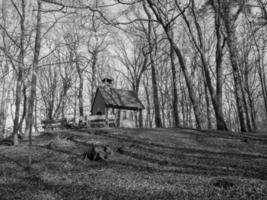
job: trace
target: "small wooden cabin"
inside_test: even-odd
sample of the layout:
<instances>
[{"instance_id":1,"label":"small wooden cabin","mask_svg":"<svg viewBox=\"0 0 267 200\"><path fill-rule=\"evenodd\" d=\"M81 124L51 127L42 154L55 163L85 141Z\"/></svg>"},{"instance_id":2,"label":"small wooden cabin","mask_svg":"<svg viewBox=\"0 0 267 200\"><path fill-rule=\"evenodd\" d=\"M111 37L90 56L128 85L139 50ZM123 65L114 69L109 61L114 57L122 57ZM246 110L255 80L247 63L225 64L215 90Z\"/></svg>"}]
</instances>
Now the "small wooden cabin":
<instances>
[{"instance_id":1,"label":"small wooden cabin","mask_svg":"<svg viewBox=\"0 0 267 200\"><path fill-rule=\"evenodd\" d=\"M108 118L108 113L111 111L112 114L115 114L115 109L117 110L116 114L117 118L121 119L120 118L120 114L121 110L128 110L136 112L139 112L139 117L144 107L137 95L137 93L131 90L118 89L112 88L112 84L113 80L109 78L106 78L102 80L103 86L97 88L94 99L92 104L91 113L93 115L105 115L107 120ZM116 125L119 125L119 121L118 124Z\"/></svg>"}]
</instances>

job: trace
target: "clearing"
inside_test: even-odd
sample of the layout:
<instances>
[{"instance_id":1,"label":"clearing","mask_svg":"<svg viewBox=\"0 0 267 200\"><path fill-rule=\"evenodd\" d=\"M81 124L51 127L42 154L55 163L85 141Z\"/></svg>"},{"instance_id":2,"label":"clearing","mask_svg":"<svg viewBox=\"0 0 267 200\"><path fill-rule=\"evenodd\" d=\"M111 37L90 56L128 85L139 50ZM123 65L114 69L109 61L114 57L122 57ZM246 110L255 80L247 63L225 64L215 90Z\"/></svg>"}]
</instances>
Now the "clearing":
<instances>
[{"instance_id":1,"label":"clearing","mask_svg":"<svg viewBox=\"0 0 267 200\"><path fill-rule=\"evenodd\" d=\"M267 133L234 133L210 131L200 131L187 129L84 129L82 130L66 130L42 133L42 135L35 137L33 141L33 162L31 171L26 169L28 150L27 141L23 141L20 145L15 147L5 146L0 146L0 199L54 200L109 199L217 199L266 199L267 195ZM91 161L82 157L82 153L86 150L86 143L91 143L107 145L113 150L114 154L105 161Z\"/></svg>"}]
</instances>

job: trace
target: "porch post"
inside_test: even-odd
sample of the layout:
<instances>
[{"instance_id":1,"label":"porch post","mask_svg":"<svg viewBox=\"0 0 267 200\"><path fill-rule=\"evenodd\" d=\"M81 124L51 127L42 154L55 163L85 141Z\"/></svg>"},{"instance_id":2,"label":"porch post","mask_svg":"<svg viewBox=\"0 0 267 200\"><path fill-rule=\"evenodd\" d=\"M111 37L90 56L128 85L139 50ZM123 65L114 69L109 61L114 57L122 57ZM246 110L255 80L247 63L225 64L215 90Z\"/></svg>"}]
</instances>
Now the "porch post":
<instances>
[{"instance_id":1,"label":"porch post","mask_svg":"<svg viewBox=\"0 0 267 200\"><path fill-rule=\"evenodd\" d=\"M120 125L121 111L121 109L119 109L117 110L116 121L116 126L119 127Z\"/></svg>"},{"instance_id":2,"label":"porch post","mask_svg":"<svg viewBox=\"0 0 267 200\"><path fill-rule=\"evenodd\" d=\"M139 128L143 128L143 120L142 109L140 109L139 112Z\"/></svg>"},{"instance_id":3,"label":"porch post","mask_svg":"<svg viewBox=\"0 0 267 200\"><path fill-rule=\"evenodd\" d=\"M135 109L134 111L134 115L135 127L138 128L138 113Z\"/></svg>"},{"instance_id":4,"label":"porch post","mask_svg":"<svg viewBox=\"0 0 267 200\"><path fill-rule=\"evenodd\" d=\"M106 122L105 126L108 127L109 127L108 113L108 107L105 107L105 124Z\"/></svg>"}]
</instances>

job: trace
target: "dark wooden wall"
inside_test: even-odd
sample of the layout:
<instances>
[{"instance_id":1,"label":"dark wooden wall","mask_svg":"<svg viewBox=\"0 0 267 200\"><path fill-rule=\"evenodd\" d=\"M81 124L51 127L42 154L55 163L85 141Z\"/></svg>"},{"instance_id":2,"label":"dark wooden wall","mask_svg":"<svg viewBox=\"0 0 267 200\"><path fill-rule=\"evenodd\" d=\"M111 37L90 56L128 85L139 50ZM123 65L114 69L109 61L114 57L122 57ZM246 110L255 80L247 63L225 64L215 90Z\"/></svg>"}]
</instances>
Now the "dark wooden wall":
<instances>
[{"instance_id":1,"label":"dark wooden wall","mask_svg":"<svg viewBox=\"0 0 267 200\"><path fill-rule=\"evenodd\" d=\"M105 103L103 98L100 92L98 91L96 95L96 96L92 109L92 115L96 115L98 113L96 112L101 112L102 115L106 114L105 113Z\"/></svg>"}]
</instances>

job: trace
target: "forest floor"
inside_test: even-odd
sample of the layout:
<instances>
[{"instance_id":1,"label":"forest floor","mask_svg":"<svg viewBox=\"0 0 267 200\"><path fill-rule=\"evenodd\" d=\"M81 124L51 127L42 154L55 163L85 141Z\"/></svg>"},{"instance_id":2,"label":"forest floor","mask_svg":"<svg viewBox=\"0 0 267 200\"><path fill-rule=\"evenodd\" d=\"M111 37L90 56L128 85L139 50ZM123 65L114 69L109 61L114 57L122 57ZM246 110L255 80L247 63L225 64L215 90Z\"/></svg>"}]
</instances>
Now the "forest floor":
<instances>
[{"instance_id":1,"label":"forest floor","mask_svg":"<svg viewBox=\"0 0 267 200\"><path fill-rule=\"evenodd\" d=\"M91 199L95 200L116 199L211 199L266 199L267 195L267 133L234 133L210 131L201 131L186 129L85 129L81 130L65 130L50 132L45 132L33 139L32 169L27 171L28 141L23 141L18 147L0 146L0 200L24 199L31 200L61 200L65 199L72 200ZM82 157L82 153L86 150L86 143L91 143L107 145L114 151L113 155L105 161L91 161ZM75 142L65 139L70 136L80 143ZM52 149L48 147L51 142L58 147Z\"/></svg>"}]
</instances>

